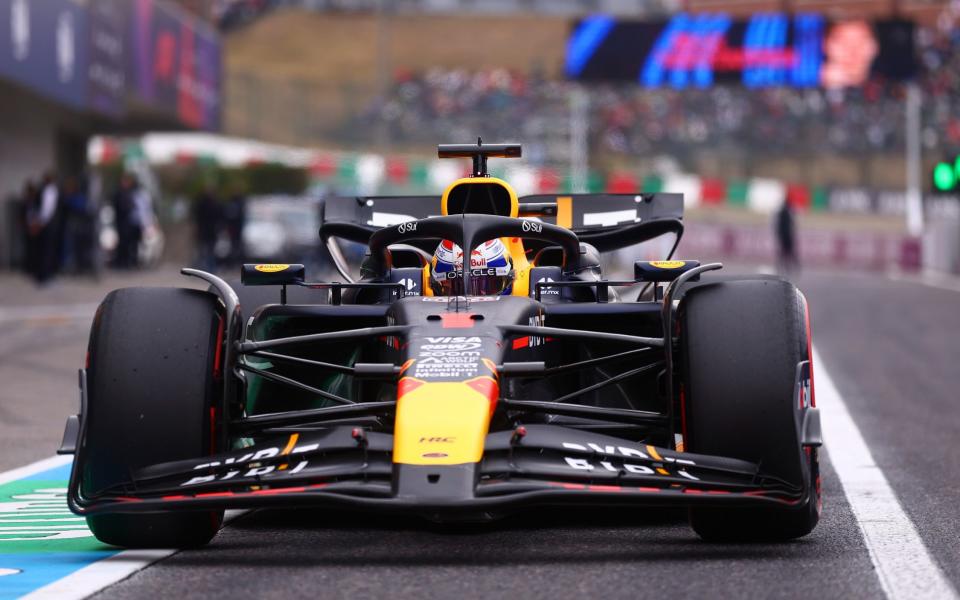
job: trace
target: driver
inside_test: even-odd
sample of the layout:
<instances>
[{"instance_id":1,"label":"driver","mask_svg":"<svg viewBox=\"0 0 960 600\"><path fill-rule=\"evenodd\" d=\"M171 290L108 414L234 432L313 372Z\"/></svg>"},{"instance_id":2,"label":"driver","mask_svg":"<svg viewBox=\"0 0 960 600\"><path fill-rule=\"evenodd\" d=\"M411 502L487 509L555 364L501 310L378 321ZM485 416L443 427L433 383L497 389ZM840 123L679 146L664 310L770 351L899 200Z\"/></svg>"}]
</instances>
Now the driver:
<instances>
[{"instance_id":1,"label":"driver","mask_svg":"<svg viewBox=\"0 0 960 600\"><path fill-rule=\"evenodd\" d=\"M470 286L469 295L476 296L507 295L511 294L514 275L512 258L501 239L492 239L474 249L471 254L470 267ZM437 247L432 261L430 273L430 286L435 296L447 296L464 295L463 284L463 251L458 245L448 240L443 240Z\"/></svg>"}]
</instances>

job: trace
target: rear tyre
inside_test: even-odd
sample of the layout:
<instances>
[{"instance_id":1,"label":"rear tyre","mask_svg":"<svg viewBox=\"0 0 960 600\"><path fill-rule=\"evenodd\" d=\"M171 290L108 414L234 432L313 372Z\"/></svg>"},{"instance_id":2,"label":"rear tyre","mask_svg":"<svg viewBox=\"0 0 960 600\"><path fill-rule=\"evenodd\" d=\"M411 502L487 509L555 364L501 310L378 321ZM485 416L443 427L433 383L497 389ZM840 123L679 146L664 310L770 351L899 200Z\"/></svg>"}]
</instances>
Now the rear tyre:
<instances>
[{"instance_id":1,"label":"rear tyre","mask_svg":"<svg viewBox=\"0 0 960 600\"><path fill-rule=\"evenodd\" d=\"M95 315L88 350L86 436L81 478L82 494L88 498L110 487L128 483L132 472L150 464L208 456L217 449L211 418L221 390L218 360L218 343L222 343L223 323L219 302L214 295L202 291L171 288L126 288L109 293ZM136 514L103 514L86 517L89 527L101 542L128 548L168 547L179 548L200 546L210 541L222 525L223 511L207 511Z\"/></svg>"},{"instance_id":2,"label":"rear tyre","mask_svg":"<svg viewBox=\"0 0 960 600\"><path fill-rule=\"evenodd\" d=\"M776 278L719 282L691 289L684 298L681 313L682 382L684 398L685 446L688 451L737 458L761 464L764 471L799 486L807 480L812 488L801 508L691 508L690 521L695 532L704 540L728 542L755 541L782 541L804 536L813 530L819 519L819 466L816 448L801 451L798 415L794 394L797 364L809 358L805 300L792 284Z\"/></svg>"}]
</instances>

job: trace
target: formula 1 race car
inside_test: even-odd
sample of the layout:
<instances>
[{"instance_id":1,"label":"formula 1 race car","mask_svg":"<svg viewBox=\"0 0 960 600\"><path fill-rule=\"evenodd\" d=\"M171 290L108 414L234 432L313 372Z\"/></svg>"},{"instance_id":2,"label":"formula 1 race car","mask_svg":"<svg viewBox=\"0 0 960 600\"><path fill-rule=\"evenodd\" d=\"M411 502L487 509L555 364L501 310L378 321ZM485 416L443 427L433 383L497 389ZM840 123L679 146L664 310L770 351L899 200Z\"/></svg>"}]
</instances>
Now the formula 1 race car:
<instances>
[{"instance_id":1,"label":"formula 1 race car","mask_svg":"<svg viewBox=\"0 0 960 600\"><path fill-rule=\"evenodd\" d=\"M817 525L820 512L820 419L814 403L807 301L793 285L776 277L703 275L722 266L672 258L682 231L683 198L677 194L592 194L519 198L507 182L487 175L487 158L520 156L520 145L440 145L440 158L472 157L472 175L455 181L438 197L372 197L327 199L319 233L346 282L308 282L301 264L245 264L240 285L192 268L181 272L206 281L210 289L132 288L111 291L95 314L85 369L80 370L81 414L69 417L61 452L76 454L69 486L69 505L103 542L124 547L187 547L205 544L219 531L225 508L314 507L415 514L438 522L488 520L535 506L688 506L692 527L704 540L784 540L806 535ZM599 256L671 234L676 238L664 261L635 261L632 278L603 279ZM355 281L338 247L342 239L365 244L368 251ZM507 286L489 287L490 278L508 278ZM450 258L461 261L446 271L440 267ZM277 302L263 303L266 288Z\"/></svg>"}]
</instances>

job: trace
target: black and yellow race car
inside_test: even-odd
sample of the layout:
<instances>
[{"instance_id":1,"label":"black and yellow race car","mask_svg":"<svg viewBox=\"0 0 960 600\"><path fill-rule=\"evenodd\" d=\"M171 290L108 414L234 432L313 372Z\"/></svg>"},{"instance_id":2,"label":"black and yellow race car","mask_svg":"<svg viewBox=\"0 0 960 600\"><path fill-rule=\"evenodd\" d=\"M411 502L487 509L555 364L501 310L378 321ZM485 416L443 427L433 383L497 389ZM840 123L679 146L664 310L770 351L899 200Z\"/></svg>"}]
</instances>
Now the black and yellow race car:
<instances>
[{"instance_id":1,"label":"black and yellow race car","mask_svg":"<svg viewBox=\"0 0 960 600\"><path fill-rule=\"evenodd\" d=\"M775 277L718 275L719 265L686 260L636 261L632 278L604 279L600 255L666 235L682 235L682 198L676 194L597 194L519 197L507 182L487 175L487 157L520 156L520 145L440 145L440 157L472 157L473 175L453 182L440 197L363 197L326 200L320 232L343 275L344 282L309 282L300 264L245 265L239 285L191 268L182 273L207 281L210 289L127 288L109 293L95 314L86 365L80 372L82 413L69 418L61 452L76 454L69 489L69 505L105 543L128 547L188 547L207 543L219 531L225 508L314 507L416 514L438 522L488 520L533 507L686 506L695 532L708 540L783 540L806 535L818 524L820 420L814 403L807 301L793 285ZM461 293L439 294L430 281L432 252L443 239L468 249L498 239L513 256L508 295L474 295L469 281L485 275L472 264L456 273ZM345 238L369 248L356 281L337 244ZM272 303L262 303L263 286L274 286Z\"/></svg>"}]
</instances>

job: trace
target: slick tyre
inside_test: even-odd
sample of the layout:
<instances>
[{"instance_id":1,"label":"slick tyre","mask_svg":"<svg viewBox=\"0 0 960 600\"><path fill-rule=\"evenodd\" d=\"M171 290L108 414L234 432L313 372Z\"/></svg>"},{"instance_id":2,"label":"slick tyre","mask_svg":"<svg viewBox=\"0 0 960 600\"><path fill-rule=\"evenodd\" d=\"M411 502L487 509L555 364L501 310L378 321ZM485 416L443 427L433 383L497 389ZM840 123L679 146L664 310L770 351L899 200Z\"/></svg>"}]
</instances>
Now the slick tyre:
<instances>
[{"instance_id":1,"label":"slick tyre","mask_svg":"<svg viewBox=\"0 0 960 600\"><path fill-rule=\"evenodd\" d=\"M691 452L737 458L761 464L764 471L799 487L808 481L808 496L799 508L692 508L689 515L692 528L703 540L723 542L782 541L804 536L813 530L819 519L819 466L816 448L801 450L794 390L798 362L808 360L809 352L805 299L792 284L780 279L733 280L698 286L687 293L681 305L681 349L685 448Z\"/></svg>"},{"instance_id":2,"label":"slick tyre","mask_svg":"<svg viewBox=\"0 0 960 600\"><path fill-rule=\"evenodd\" d=\"M221 393L218 344L222 343L223 327L220 304L214 295L196 290L169 288L126 288L109 293L95 315L88 349L86 434L81 477L82 492L87 499L108 488L129 483L131 473L149 464L204 457L218 450L211 418ZM223 510L92 515L86 519L94 535L104 543L129 548L180 548L200 546L209 542L222 526Z\"/></svg>"}]
</instances>

